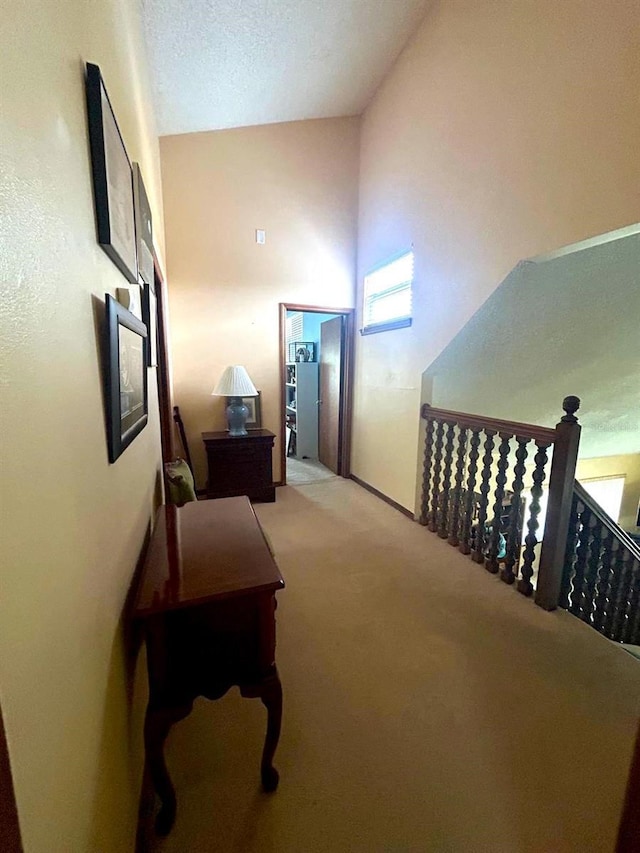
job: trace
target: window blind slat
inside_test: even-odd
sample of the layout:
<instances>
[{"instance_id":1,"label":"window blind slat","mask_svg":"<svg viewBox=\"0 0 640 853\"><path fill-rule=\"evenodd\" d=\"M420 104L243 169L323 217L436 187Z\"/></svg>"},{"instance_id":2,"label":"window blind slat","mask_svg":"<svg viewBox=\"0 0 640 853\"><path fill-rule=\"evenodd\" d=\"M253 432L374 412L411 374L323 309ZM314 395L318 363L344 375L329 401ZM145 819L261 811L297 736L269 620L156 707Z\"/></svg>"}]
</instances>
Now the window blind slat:
<instances>
[{"instance_id":1,"label":"window blind slat","mask_svg":"<svg viewBox=\"0 0 640 853\"><path fill-rule=\"evenodd\" d=\"M368 325L411 316L411 288L409 284L401 290L395 290L389 293L378 294L370 299L367 307L367 311L365 319L365 325Z\"/></svg>"},{"instance_id":2,"label":"window blind slat","mask_svg":"<svg viewBox=\"0 0 640 853\"><path fill-rule=\"evenodd\" d=\"M364 299L363 322L364 328L371 326L403 319L411 318L414 256L411 251L371 272L364 278Z\"/></svg>"}]
</instances>

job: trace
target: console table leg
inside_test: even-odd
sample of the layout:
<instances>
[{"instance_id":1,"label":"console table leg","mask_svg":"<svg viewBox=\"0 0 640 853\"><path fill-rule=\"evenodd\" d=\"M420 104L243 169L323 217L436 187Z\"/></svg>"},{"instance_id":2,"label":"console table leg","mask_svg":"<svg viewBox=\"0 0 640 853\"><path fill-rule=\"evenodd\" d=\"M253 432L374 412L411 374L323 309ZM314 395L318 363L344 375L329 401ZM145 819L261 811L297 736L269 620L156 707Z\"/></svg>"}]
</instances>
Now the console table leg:
<instances>
[{"instance_id":1,"label":"console table leg","mask_svg":"<svg viewBox=\"0 0 640 853\"><path fill-rule=\"evenodd\" d=\"M167 835L170 831L175 820L176 812L176 798L174 786L169 775L164 757L163 746L170 728L176 720L176 714L164 709L155 709L148 707L146 713L144 729L144 737L147 763L153 786L161 801L161 808L156 818L155 826L156 832L160 835Z\"/></svg>"},{"instance_id":2,"label":"console table leg","mask_svg":"<svg viewBox=\"0 0 640 853\"><path fill-rule=\"evenodd\" d=\"M267 710L268 714L267 729L261 764L261 777L263 789L267 792L275 791L279 782L279 773L273 766L273 759L278 743L281 729L282 707L282 689L280 680L277 674L265 683L261 693L261 699Z\"/></svg>"}]
</instances>

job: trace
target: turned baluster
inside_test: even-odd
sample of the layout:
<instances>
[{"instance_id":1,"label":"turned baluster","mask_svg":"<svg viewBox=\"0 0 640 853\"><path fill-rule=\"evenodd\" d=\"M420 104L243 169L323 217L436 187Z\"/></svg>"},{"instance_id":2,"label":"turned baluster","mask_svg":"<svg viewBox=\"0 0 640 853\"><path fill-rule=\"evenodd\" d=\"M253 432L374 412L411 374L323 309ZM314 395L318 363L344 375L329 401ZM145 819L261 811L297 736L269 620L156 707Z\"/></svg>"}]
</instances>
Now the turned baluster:
<instances>
[{"instance_id":1,"label":"turned baluster","mask_svg":"<svg viewBox=\"0 0 640 853\"><path fill-rule=\"evenodd\" d=\"M463 491L462 486L464 474L465 461L467 445L467 429L463 427L459 427L458 434L458 445L455 478L453 494L452 498L453 502L451 526L451 532L448 539L449 545L458 546L460 541L459 537L460 531L460 514Z\"/></svg>"},{"instance_id":2,"label":"turned baluster","mask_svg":"<svg viewBox=\"0 0 640 853\"><path fill-rule=\"evenodd\" d=\"M485 562L485 568L493 574L498 573L499 569L498 557L500 541L501 525L505 487L507 480L506 472L509 462L509 455L511 434L499 433L501 440L498 451L498 457L496 481L496 488L494 494L493 518L489 540L489 554Z\"/></svg>"},{"instance_id":3,"label":"turned baluster","mask_svg":"<svg viewBox=\"0 0 640 853\"><path fill-rule=\"evenodd\" d=\"M431 511L428 525L428 529L433 532L437 532L438 526L440 481L443 446L444 423L438 420L436 431L434 457L433 455L434 467L432 482Z\"/></svg>"},{"instance_id":4,"label":"turned baluster","mask_svg":"<svg viewBox=\"0 0 640 853\"><path fill-rule=\"evenodd\" d=\"M602 538L601 561L601 565L596 584L596 593L594 602L593 625L599 632L603 630L610 599L612 575L611 569L612 559L612 552L614 536L611 531L604 529L604 537Z\"/></svg>"},{"instance_id":5,"label":"turned baluster","mask_svg":"<svg viewBox=\"0 0 640 853\"><path fill-rule=\"evenodd\" d=\"M609 603L606 614L603 628L603 632L608 638L613 638L614 628L620 602L622 586L622 578L624 571L624 557L626 549L618 539L614 538L612 545L611 558L611 572L612 576L609 597Z\"/></svg>"},{"instance_id":6,"label":"turned baluster","mask_svg":"<svg viewBox=\"0 0 640 853\"><path fill-rule=\"evenodd\" d=\"M593 617L593 613L595 590L597 578L600 566L602 533L602 525L599 519L593 514L590 521L591 532L587 562L584 576L581 609L581 618L586 622L591 624Z\"/></svg>"},{"instance_id":7,"label":"turned baluster","mask_svg":"<svg viewBox=\"0 0 640 853\"><path fill-rule=\"evenodd\" d=\"M427 525L429 521L429 490L431 470L432 447L433 439L433 425L434 423L432 418L428 418L426 424L424 455L424 463L422 489L420 524Z\"/></svg>"},{"instance_id":8,"label":"turned baluster","mask_svg":"<svg viewBox=\"0 0 640 853\"><path fill-rule=\"evenodd\" d=\"M523 480L526 469L527 447L529 439L516 435L517 446L516 453L516 463L514 467L514 477L512 488L513 493L509 518L509 525L507 537L507 550L505 558L505 565L501 573L501 579L508 584L514 584L517 572L513 572L519 557L522 521L522 500Z\"/></svg>"},{"instance_id":9,"label":"turned baluster","mask_svg":"<svg viewBox=\"0 0 640 853\"><path fill-rule=\"evenodd\" d=\"M548 442L536 441L537 452L534 458L533 484L531 490L531 501L527 526L528 531L525 542L521 572L521 577L517 585L518 591L525 595L530 596L534 590L531 581L533 574L533 565L535 557L535 547L538 542L536 532L539 526L538 517L541 509L540 500L542 493L542 484L546 475L545 467L547 462L547 451L550 445Z\"/></svg>"},{"instance_id":10,"label":"turned baluster","mask_svg":"<svg viewBox=\"0 0 640 853\"><path fill-rule=\"evenodd\" d=\"M633 559L630 566L629 575L628 597L626 611L626 619L622 627L620 638L621 642L631 644L637 644L639 639L637 630L638 616L638 610L640 607L640 561Z\"/></svg>"},{"instance_id":11,"label":"turned baluster","mask_svg":"<svg viewBox=\"0 0 640 853\"><path fill-rule=\"evenodd\" d=\"M608 636L612 639L619 642L621 639L627 616L627 608L632 570L633 557L627 548L622 545L616 556L615 571L619 578L616 588L616 592L613 619L611 621L611 627Z\"/></svg>"},{"instance_id":12,"label":"turned baluster","mask_svg":"<svg viewBox=\"0 0 640 853\"><path fill-rule=\"evenodd\" d=\"M463 519L461 527L461 541L459 549L463 554L470 554L471 550L471 531L475 506L475 486L478 467L480 436L480 432L477 428L471 430L469 461L467 476L464 493L464 500Z\"/></svg>"},{"instance_id":13,"label":"turned baluster","mask_svg":"<svg viewBox=\"0 0 640 853\"><path fill-rule=\"evenodd\" d=\"M438 532L439 538L447 538L448 534L449 518L449 510L451 486L451 476L453 460L453 455L455 428L455 422L448 422L447 426L445 450L444 461L443 486L441 494L441 512Z\"/></svg>"},{"instance_id":14,"label":"turned baluster","mask_svg":"<svg viewBox=\"0 0 640 853\"><path fill-rule=\"evenodd\" d=\"M494 438L497 431L485 428L484 432L486 437L484 444L483 466L481 474L481 481L479 489L480 495L478 510L478 517L476 525L475 546L472 555L472 559L476 562L481 564L484 560L485 526L487 517L490 486L491 471L493 458Z\"/></svg>"},{"instance_id":15,"label":"turned baluster","mask_svg":"<svg viewBox=\"0 0 640 853\"><path fill-rule=\"evenodd\" d=\"M625 642L636 645L640 645L640 562L636 558L632 572L633 584L629 610L629 628Z\"/></svg>"},{"instance_id":16,"label":"turned baluster","mask_svg":"<svg viewBox=\"0 0 640 853\"><path fill-rule=\"evenodd\" d=\"M592 528L591 522L592 518L591 510L588 507L584 506L581 513L574 571L570 601L569 611L576 616L581 617L583 602L582 598L589 552L589 547Z\"/></svg>"},{"instance_id":17,"label":"turned baluster","mask_svg":"<svg viewBox=\"0 0 640 853\"><path fill-rule=\"evenodd\" d=\"M566 547L562 582L559 601L559 606L568 610L570 607L570 601L571 587L574 576L576 558L579 541L579 533L581 521L581 517L582 505L574 493L572 504L571 518Z\"/></svg>"}]
</instances>

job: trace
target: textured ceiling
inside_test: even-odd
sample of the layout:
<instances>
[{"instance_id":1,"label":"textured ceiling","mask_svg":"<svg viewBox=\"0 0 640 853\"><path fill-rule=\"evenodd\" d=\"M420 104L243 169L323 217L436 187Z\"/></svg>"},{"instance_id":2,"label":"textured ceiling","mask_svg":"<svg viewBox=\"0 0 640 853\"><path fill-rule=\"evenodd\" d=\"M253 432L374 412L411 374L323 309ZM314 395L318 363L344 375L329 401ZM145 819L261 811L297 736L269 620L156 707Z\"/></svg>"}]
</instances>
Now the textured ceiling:
<instances>
[{"instance_id":1,"label":"textured ceiling","mask_svg":"<svg viewBox=\"0 0 640 853\"><path fill-rule=\"evenodd\" d=\"M165 135L304 119L360 114L426 11L430 0L141 0L160 136Z\"/></svg>"}]
</instances>

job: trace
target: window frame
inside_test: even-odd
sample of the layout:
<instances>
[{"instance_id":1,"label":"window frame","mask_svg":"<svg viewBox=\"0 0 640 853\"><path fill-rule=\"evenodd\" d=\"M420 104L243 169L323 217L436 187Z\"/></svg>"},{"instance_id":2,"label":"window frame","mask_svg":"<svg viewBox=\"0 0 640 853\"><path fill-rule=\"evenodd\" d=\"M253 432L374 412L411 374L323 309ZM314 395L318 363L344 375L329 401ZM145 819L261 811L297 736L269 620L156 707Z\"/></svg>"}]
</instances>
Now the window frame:
<instances>
[{"instance_id":1,"label":"window frame","mask_svg":"<svg viewBox=\"0 0 640 853\"><path fill-rule=\"evenodd\" d=\"M415 254L413 245L408 248L394 254L370 269L363 277L362 319L363 323L360 334L364 336L386 331L409 327L412 325L413 315L413 287L415 279ZM412 303L410 315L365 325L365 319L368 309L368 302L366 294L366 279L373 274L399 260L410 253L413 257L413 273L410 285L410 290ZM393 287L380 292L387 293L392 291Z\"/></svg>"}]
</instances>

